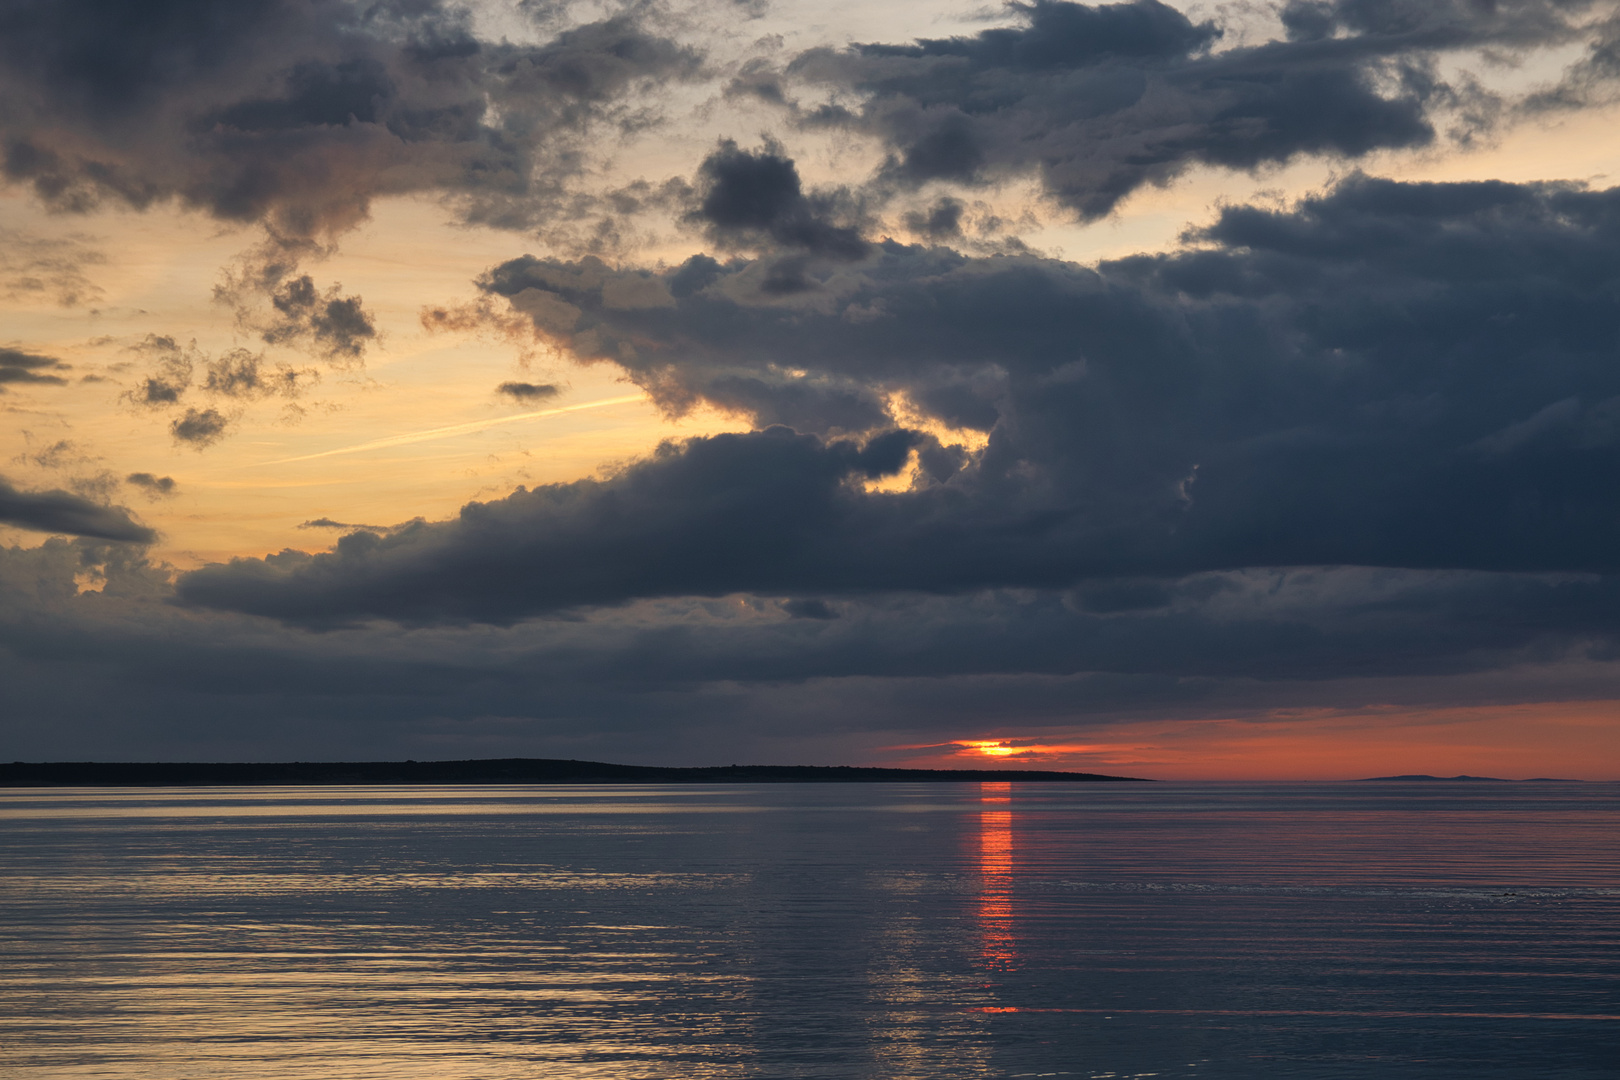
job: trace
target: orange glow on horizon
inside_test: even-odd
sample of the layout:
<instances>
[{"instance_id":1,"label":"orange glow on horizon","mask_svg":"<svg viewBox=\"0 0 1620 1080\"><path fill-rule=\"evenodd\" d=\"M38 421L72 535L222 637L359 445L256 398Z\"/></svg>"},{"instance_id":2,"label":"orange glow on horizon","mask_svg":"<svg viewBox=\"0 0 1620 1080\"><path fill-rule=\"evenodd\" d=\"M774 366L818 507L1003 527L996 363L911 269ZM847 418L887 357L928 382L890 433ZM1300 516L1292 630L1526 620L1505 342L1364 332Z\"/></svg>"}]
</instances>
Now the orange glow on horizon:
<instances>
[{"instance_id":1,"label":"orange glow on horizon","mask_svg":"<svg viewBox=\"0 0 1620 1080\"><path fill-rule=\"evenodd\" d=\"M949 744L960 748L960 753L974 753L1000 759L1012 758L1040 761L1072 754L1086 753L1106 748L1096 744L1076 744L1050 745L1022 739L1006 739L1002 740L959 740Z\"/></svg>"},{"instance_id":2,"label":"orange glow on horizon","mask_svg":"<svg viewBox=\"0 0 1620 1080\"><path fill-rule=\"evenodd\" d=\"M967 750L971 750L987 756L999 757L1017 754L1018 750L1001 741L963 741L956 744Z\"/></svg>"},{"instance_id":3,"label":"orange glow on horizon","mask_svg":"<svg viewBox=\"0 0 1620 1080\"><path fill-rule=\"evenodd\" d=\"M1513 779L1548 777L1598 781L1620 779L1620 701L1590 701L1417 709L1375 707L1353 710L1312 709L1276 710L1254 716L1186 720L1128 721L1083 732L1052 732L1043 736L984 737L888 748L914 752L896 763L919 768L963 768L988 758L1011 768L1083 771L1182 780L1347 780L1380 775L1423 774L1450 776L1462 773Z\"/></svg>"}]
</instances>

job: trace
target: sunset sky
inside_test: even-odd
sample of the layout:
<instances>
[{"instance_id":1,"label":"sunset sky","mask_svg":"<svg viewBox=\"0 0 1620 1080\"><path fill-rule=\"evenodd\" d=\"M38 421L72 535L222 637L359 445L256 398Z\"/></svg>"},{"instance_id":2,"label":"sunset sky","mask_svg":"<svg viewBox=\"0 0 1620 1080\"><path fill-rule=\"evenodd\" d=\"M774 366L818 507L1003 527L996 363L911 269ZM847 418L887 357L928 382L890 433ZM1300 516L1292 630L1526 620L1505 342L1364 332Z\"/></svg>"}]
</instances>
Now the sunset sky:
<instances>
[{"instance_id":1,"label":"sunset sky","mask_svg":"<svg viewBox=\"0 0 1620 1080\"><path fill-rule=\"evenodd\" d=\"M746 763L1068 768L1174 779L1337 779L1394 773L1620 778L1620 5L1582 0L1304 0L1199 4L489 0L0 0L0 760L353 760L537 756L680 765Z\"/></svg>"}]
</instances>

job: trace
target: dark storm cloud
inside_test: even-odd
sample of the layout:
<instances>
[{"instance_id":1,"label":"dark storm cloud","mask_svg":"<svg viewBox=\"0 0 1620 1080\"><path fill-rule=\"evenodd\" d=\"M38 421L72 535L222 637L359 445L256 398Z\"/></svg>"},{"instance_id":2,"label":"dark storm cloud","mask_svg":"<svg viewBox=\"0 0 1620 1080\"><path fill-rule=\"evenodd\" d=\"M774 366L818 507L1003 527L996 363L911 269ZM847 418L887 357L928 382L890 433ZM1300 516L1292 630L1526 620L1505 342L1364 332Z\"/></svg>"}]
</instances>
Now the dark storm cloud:
<instances>
[{"instance_id":1,"label":"dark storm cloud","mask_svg":"<svg viewBox=\"0 0 1620 1080\"><path fill-rule=\"evenodd\" d=\"M578 168L577 140L597 123L630 122L638 89L698 72L695 54L643 28L637 14L626 14L565 30L546 43L531 45L477 39L464 9L434 2L309 3L298 0L164 0L136 5L115 0L6 0L0 7L0 168L54 207L78 212L109 201L139 208L173 199L229 222L263 222L286 238L333 234L365 218L371 198L392 193L434 190L452 195L472 219L509 225L531 222L556 193L557 181Z\"/></svg>"},{"instance_id":2,"label":"dark storm cloud","mask_svg":"<svg viewBox=\"0 0 1620 1080\"><path fill-rule=\"evenodd\" d=\"M359 531L342 538L332 553L311 556L295 552L205 568L184 578L179 595L188 604L246 611L313 623L338 623L375 615L411 621L474 620L515 621L533 612L593 603L615 603L647 595L724 594L745 578L789 589L804 560L841 562L837 517L848 512L850 482L890 475L902 468L916 436L901 430L874 437L862 447L850 441L828 442L776 428L744 435L724 435L667 445L650 460L632 465L615 478L521 490L498 502L467 505L454 523L406 525L386 537ZM488 607L491 588L505 595L497 612ZM405 577L421 588L398 589ZM646 548L656 535L657 555ZM464 560L478 550L476 566Z\"/></svg>"},{"instance_id":3,"label":"dark storm cloud","mask_svg":"<svg viewBox=\"0 0 1620 1080\"><path fill-rule=\"evenodd\" d=\"M779 146L768 144L758 152L742 150L728 139L700 166L701 202L690 218L707 226L710 237L720 245L779 246L839 260L859 260L868 248L855 227L833 223L835 198L805 195L795 163L783 155Z\"/></svg>"},{"instance_id":4,"label":"dark storm cloud","mask_svg":"<svg viewBox=\"0 0 1620 1080\"><path fill-rule=\"evenodd\" d=\"M0 523L29 530L144 544L154 542L156 532L134 522L125 508L103 505L63 490L21 491L0 476Z\"/></svg>"},{"instance_id":5,"label":"dark storm cloud","mask_svg":"<svg viewBox=\"0 0 1620 1080\"><path fill-rule=\"evenodd\" d=\"M1620 333L1620 193L1555 185L1405 184L1356 177L1287 211L1231 206L1184 251L1086 266L1029 258L972 259L944 250L886 244L866 263L833 271L815 295L788 305L748 284L764 261L693 262L660 275L522 258L493 270L482 284L531 318L538 332L590 359L613 360L672 408L694 398L736 409L745 383L765 416L796 409L825 419L836 390L871 409L864 431L895 426L885 403L898 399L930 421L989 432L982 450L940 433L893 431L868 443L894 453L878 472L891 473L916 454L912 490L869 495L856 482L856 441L766 432L676 443L614 478L547 487L466 508L459 520L346 543L327 556L286 555L205 569L181 580L186 601L310 621L362 618L512 620L526 613L652 596L738 592L827 595L906 590L946 593L998 587L1065 588L1089 578L1179 578L1190 573L1266 566L1355 565L1526 572L1613 572L1620 568L1620 380L1612 355ZM1093 590L1086 607L1118 610L1127 599ZM842 430L864 430L853 407L840 414Z\"/></svg>"},{"instance_id":6,"label":"dark storm cloud","mask_svg":"<svg viewBox=\"0 0 1620 1080\"><path fill-rule=\"evenodd\" d=\"M530 403L556 397L561 393L560 388L551 384L537 384L524 382L508 381L498 385L495 392L519 402Z\"/></svg>"},{"instance_id":7,"label":"dark storm cloud","mask_svg":"<svg viewBox=\"0 0 1620 1080\"><path fill-rule=\"evenodd\" d=\"M791 86L831 87L835 94L826 104L790 106L805 124L847 126L878 136L893 151L882 175L889 183L911 188L936 181L971 185L1034 171L1051 194L1085 220L1104 216L1142 185L1164 183L1195 163L1244 169L1308 154L1355 158L1375 150L1428 145L1443 117L1462 137L1487 125L1503 104L1470 81L1449 85L1436 71L1441 52L1484 49L1511 54L1592 35L1579 26L1596 6L1586 0L1514 0L1486 5L1459 0L1331 0L1289 3L1280 11L1288 39L1219 50L1223 32L1153 0L1099 6L1036 0L1008 5L1024 25L902 45L871 44L803 52L776 78L756 69L734 91L787 101Z\"/></svg>"},{"instance_id":8,"label":"dark storm cloud","mask_svg":"<svg viewBox=\"0 0 1620 1080\"><path fill-rule=\"evenodd\" d=\"M53 372L70 370L70 366L55 358L11 348L0 347L0 393L5 393L5 384L20 384L25 383L55 385L65 385L67 380Z\"/></svg>"},{"instance_id":9,"label":"dark storm cloud","mask_svg":"<svg viewBox=\"0 0 1620 1080\"><path fill-rule=\"evenodd\" d=\"M870 754L873 733L922 732L929 738L982 737L985 720L1025 728L1082 725L1100 733L1117 720L1230 716L1277 708L1362 708L1370 701L1416 707L1612 698L1616 679L1616 577L1344 569L1224 573L1158 583L1158 595L1105 614L1088 610L1063 593L1029 590L944 597L891 595L838 601L839 619L794 618L785 601L746 597L652 601L513 627L370 628L310 634L257 619L174 606L165 569L121 553L116 545L52 541L39 548L0 550L0 705L33 755L62 757L90 736L111 756L206 757L202 747L335 757L426 756L411 747L478 746L491 752L610 758L634 752L697 764L747 745L771 759L840 760L839 746ZM87 573L105 582L101 591L79 595L75 579ZM112 723L105 701L120 702Z\"/></svg>"},{"instance_id":10,"label":"dark storm cloud","mask_svg":"<svg viewBox=\"0 0 1620 1080\"><path fill-rule=\"evenodd\" d=\"M725 266L701 254L665 274L614 270L595 258L571 262L523 257L493 268L478 284L490 298L505 299L539 336L567 346L580 360L617 362L670 413L678 415L701 401L753 417L760 425L783 424L805 431L865 431L890 423L880 394L849 375L806 377L767 362L757 350L742 361L716 354L717 363L707 363L714 338L764 331L766 339L789 332L805 307L834 301L825 266L792 258L734 262ZM737 317L760 324L753 328L693 325L692 314L713 311L723 322ZM455 313L430 311L423 318L431 324L454 322ZM722 285L744 302L711 296L712 288ZM784 287L784 263L798 279L794 287ZM501 330L509 329L498 313L484 312ZM674 355L670 335L688 336ZM754 351L758 338L743 347Z\"/></svg>"}]
</instances>

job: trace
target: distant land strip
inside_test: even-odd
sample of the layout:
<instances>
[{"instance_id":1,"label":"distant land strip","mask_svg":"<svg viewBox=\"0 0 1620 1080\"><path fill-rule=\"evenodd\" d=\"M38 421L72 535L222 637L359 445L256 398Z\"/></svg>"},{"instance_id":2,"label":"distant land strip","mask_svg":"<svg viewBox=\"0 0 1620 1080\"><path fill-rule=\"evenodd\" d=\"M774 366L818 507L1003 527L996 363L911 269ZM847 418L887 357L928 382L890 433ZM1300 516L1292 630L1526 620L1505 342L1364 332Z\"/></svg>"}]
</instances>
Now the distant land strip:
<instances>
[{"instance_id":1,"label":"distant land strip","mask_svg":"<svg viewBox=\"0 0 1620 1080\"><path fill-rule=\"evenodd\" d=\"M382 784L511 784L928 782L1148 782L1140 778L1076 772L1017 770L941 770L837 766L773 766L667 767L626 765L578 760L509 758L459 761L203 763L16 762L0 765L0 787L125 786L133 787Z\"/></svg>"},{"instance_id":2,"label":"distant land strip","mask_svg":"<svg viewBox=\"0 0 1620 1080\"><path fill-rule=\"evenodd\" d=\"M1582 781L1563 778L1545 777L1537 777L1520 780L1511 780L1503 778L1475 776L1463 774L1447 777L1424 774L1407 774L1401 775L1365 778L1365 782L1399 781L1412 782L1460 781L1465 782L1509 783L1573 783Z\"/></svg>"}]
</instances>

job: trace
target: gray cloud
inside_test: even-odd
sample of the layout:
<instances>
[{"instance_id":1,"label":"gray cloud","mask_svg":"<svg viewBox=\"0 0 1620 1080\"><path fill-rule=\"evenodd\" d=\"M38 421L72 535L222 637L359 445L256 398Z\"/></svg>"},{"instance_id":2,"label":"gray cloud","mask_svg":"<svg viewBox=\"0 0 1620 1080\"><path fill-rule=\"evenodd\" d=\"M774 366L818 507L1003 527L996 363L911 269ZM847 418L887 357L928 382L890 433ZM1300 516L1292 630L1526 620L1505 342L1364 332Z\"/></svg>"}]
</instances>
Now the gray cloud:
<instances>
[{"instance_id":1,"label":"gray cloud","mask_svg":"<svg viewBox=\"0 0 1620 1080\"><path fill-rule=\"evenodd\" d=\"M63 490L22 491L0 476L0 523L30 530L142 544L152 543L156 538L156 532L132 520L128 511L121 507L103 505Z\"/></svg>"},{"instance_id":2,"label":"gray cloud","mask_svg":"<svg viewBox=\"0 0 1620 1080\"><path fill-rule=\"evenodd\" d=\"M148 374L121 398L146 409L161 410L178 406L191 389L200 367L202 378L196 388L217 401L245 402L276 396L295 398L320 377L317 370L267 362L263 354L239 348L211 357L192 342L183 346L171 336L150 334L131 350L146 359ZM170 421L169 428L176 441L200 450L219 442L227 433L232 418L218 408L188 406L183 415Z\"/></svg>"},{"instance_id":3,"label":"gray cloud","mask_svg":"<svg viewBox=\"0 0 1620 1080\"><path fill-rule=\"evenodd\" d=\"M509 381L498 385L495 392L519 402L528 403L545 400L558 396L561 392L558 386L550 384L537 384L525 382Z\"/></svg>"},{"instance_id":4,"label":"gray cloud","mask_svg":"<svg viewBox=\"0 0 1620 1080\"><path fill-rule=\"evenodd\" d=\"M176 441L190 445L195 449L200 450L217 443L225 436L230 419L214 408L201 409L188 408L183 416L176 419L170 425L171 432Z\"/></svg>"},{"instance_id":5,"label":"gray cloud","mask_svg":"<svg viewBox=\"0 0 1620 1080\"><path fill-rule=\"evenodd\" d=\"M1024 24L956 38L806 51L774 75L756 67L732 91L786 104L803 125L847 127L876 136L892 151L879 183L909 189L936 182L973 185L1033 172L1056 199L1085 220L1106 215L1142 185L1164 183L1196 163L1244 170L1308 154L1354 159L1375 150L1429 145L1443 119L1464 138L1489 126L1505 104L1472 81L1449 84L1438 75L1437 56L1462 49L1510 53L1561 45L1596 33L1581 26L1597 6L1585 0L1516 0L1488 5L1420 0L1293 0L1280 11L1288 39L1219 50L1222 32L1153 0L1093 6L1050 0L1008 5ZM821 104L796 102L796 87L832 89L832 97Z\"/></svg>"},{"instance_id":6,"label":"gray cloud","mask_svg":"<svg viewBox=\"0 0 1620 1080\"><path fill-rule=\"evenodd\" d=\"M751 400L760 419L794 411L830 430L873 432L871 443L773 430L681 442L609 479L554 485L465 508L458 520L343 541L332 554L241 561L184 576L179 593L187 602L314 622L369 618L509 621L560 608L672 595L950 593L1004 587L1063 589L1094 578L1177 579L1192 573L1274 566L1351 565L1513 572L1615 573L1620 545L1620 375L1610 360L1620 327L1612 299L1620 279L1620 194L1561 185L1411 184L1356 178L1286 211L1230 206L1183 251L1085 266L1032 258L971 259L946 250L886 244L859 266L827 264L816 293L789 304L749 286L767 260L691 263L660 274L523 258L494 269L481 284L531 318L536 332L594 361L613 361L673 409L699 399L732 408ZM886 409L897 394L930 420L989 433L983 449L900 428ZM918 469L910 491L867 494L854 478L895 472L914 454ZM1083 602L1100 611L1123 602L1102 592Z\"/></svg>"},{"instance_id":7,"label":"gray cloud","mask_svg":"<svg viewBox=\"0 0 1620 1080\"><path fill-rule=\"evenodd\" d=\"M206 363L204 381L201 388L208 393L225 397L253 399L274 396L296 397L302 392L303 386L319 379L318 373L311 369L295 369L285 365L267 365L262 354L255 354L243 349L233 349Z\"/></svg>"},{"instance_id":8,"label":"gray cloud","mask_svg":"<svg viewBox=\"0 0 1620 1080\"><path fill-rule=\"evenodd\" d=\"M32 384L65 385L67 380L54 372L70 370L70 366L52 357L27 352L13 348L0 347L0 393L5 393L5 384Z\"/></svg>"},{"instance_id":9,"label":"gray cloud","mask_svg":"<svg viewBox=\"0 0 1620 1080\"><path fill-rule=\"evenodd\" d=\"M813 598L799 598L785 601L781 604L782 610L794 619L828 620L838 618L838 614L826 601Z\"/></svg>"},{"instance_id":10,"label":"gray cloud","mask_svg":"<svg viewBox=\"0 0 1620 1080\"><path fill-rule=\"evenodd\" d=\"M75 306L98 299L103 293L86 272L88 268L105 263L105 254L90 245L90 239L78 235L60 238L44 238L16 230L0 228L0 288L11 299L44 297L65 307Z\"/></svg>"},{"instance_id":11,"label":"gray cloud","mask_svg":"<svg viewBox=\"0 0 1620 1080\"><path fill-rule=\"evenodd\" d=\"M135 472L125 476L125 483L140 489L150 498L161 498L176 494L177 485L173 478L168 476L160 477L148 472Z\"/></svg>"},{"instance_id":12,"label":"gray cloud","mask_svg":"<svg viewBox=\"0 0 1620 1080\"><path fill-rule=\"evenodd\" d=\"M854 226L834 221L841 208L848 217L851 207L840 207L837 194L805 194L794 161L784 156L780 147L769 143L758 152L745 151L727 139L700 165L700 202L688 219L706 226L710 238L721 245L784 247L843 261L857 260L866 254L867 245Z\"/></svg>"},{"instance_id":13,"label":"gray cloud","mask_svg":"<svg viewBox=\"0 0 1620 1080\"><path fill-rule=\"evenodd\" d=\"M262 331L263 340L271 344L308 343L316 353L328 361L340 364L358 362L363 356L366 348L377 336L374 319L364 310L360 296L342 296L340 284L335 284L324 292L318 292L310 275L302 275L287 282L269 297L275 313Z\"/></svg>"},{"instance_id":14,"label":"gray cloud","mask_svg":"<svg viewBox=\"0 0 1620 1080\"><path fill-rule=\"evenodd\" d=\"M506 300L538 337L563 345L585 362L610 361L619 364L671 414L680 415L701 401L754 417L760 425L783 424L806 431L866 431L892 422L874 388L846 374L818 370L813 376L794 375L778 353L766 361L756 346L788 332L799 318L828 310L828 304L840 306L837 289L854 280L847 269L838 281L824 264L796 256L735 261L725 266L701 254L666 274L614 270L593 257L574 262L523 257L495 267L478 282L487 297ZM712 311L734 327L692 325L693 314ZM752 352L741 363L728 354L737 346ZM500 329L508 327L499 313L484 311Z\"/></svg>"},{"instance_id":15,"label":"gray cloud","mask_svg":"<svg viewBox=\"0 0 1620 1080\"><path fill-rule=\"evenodd\" d=\"M1557 84L1530 94L1521 106L1529 115L1613 104L1620 96L1620 14L1611 13L1607 18L1596 23L1589 37L1586 56L1571 65Z\"/></svg>"},{"instance_id":16,"label":"gray cloud","mask_svg":"<svg viewBox=\"0 0 1620 1080\"><path fill-rule=\"evenodd\" d=\"M241 255L224 273L214 289L214 301L232 308L240 331L255 335L268 344L299 349L334 366L347 367L362 363L367 348L379 339L373 315L364 308L362 297L344 295L340 282L319 289L311 275L298 273L301 261L329 258L336 245L318 243L306 238L290 238L273 234Z\"/></svg>"},{"instance_id":17,"label":"gray cloud","mask_svg":"<svg viewBox=\"0 0 1620 1080\"><path fill-rule=\"evenodd\" d=\"M281 237L309 237L339 233L365 217L373 197L415 191L448 192L470 219L512 227L551 213L563 181L579 169L581 140L600 125L646 122L637 93L661 81L692 77L700 69L697 55L644 28L637 14L625 14L565 30L535 46L478 39L463 8L432 2L302 4L287 0L166 0L134 6L111 0L43 4L12 0L0 6L0 168L55 208L78 212L108 202L140 208L174 200L228 222L263 222Z\"/></svg>"},{"instance_id":18,"label":"gray cloud","mask_svg":"<svg viewBox=\"0 0 1620 1080\"><path fill-rule=\"evenodd\" d=\"M85 454L82 448L72 440L60 439L40 449L27 451L13 459L17 463L28 463L42 468L57 469L73 465L88 463L94 459ZM25 440L32 442L28 432L24 432Z\"/></svg>"},{"instance_id":19,"label":"gray cloud","mask_svg":"<svg viewBox=\"0 0 1620 1080\"><path fill-rule=\"evenodd\" d=\"M312 634L248 617L175 606L164 569L120 553L115 546L51 541L39 548L0 550L0 702L28 756L62 756L93 733L110 756L207 757L293 750L330 757L422 756L421 747L477 746L481 752L612 758L630 752L695 764L742 747L766 760L836 761L884 744L983 736L986 716L1027 733L1049 728L1105 732L1116 721L1228 717L1280 709L1493 704L1612 698L1616 684L1615 577L1344 569L1243 571L1165 580L1107 612L1092 611L1065 591L988 591L953 597L885 595L837 600L838 619L794 618L778 597L671 598L501 628L449 625L399 632L380 626ZM105 580L101 592L76 595L74 576L89 571ZM116 726L106 722L108 696L120 701Z\"/></svg>"},{"instance_id":20,"label":"gray cloud","mask_svg":"<svg viewBox=\"0 0 1620 1080\"><path fill-rule=\"evenodd\" d=\"M937 200L926 213L913 212L906 215L906 225L913 233L925 236L935 242L949 242L960 238L962 233L961 225L965 206L959 199L944 197Z\"/></svg>"},{"instance_id":21,"label":"gray cloud","mask_svg":"<svg viewBox=\"0 0 1620 1080\"><path fill-rule=\"evenodd\" d=\"M459 620L513 622L535 612L586 604L617 603L647 595L724 594L746 580L759 589L786 588L823 557L843 561L831 549L817 553L818 542L839 540L837 518L851 509L847 488L853 480L891 475L902 467L916 436L902 430L875 437L862 446L849 441L828 442L779 428L745 435L725 435L667 445L654 457L610 479L520 490L501 502L467 505L456 522L408 524L383 537L367 531L348 534L327 554L284 553L264 560L240 559L195 571L181 579L178 596L188 604L245 611L316 624L338 624L378 616L416 622ZM535 575L529 566L568 567L565 573ZM646 546L656 536L657 554Z\"/></svg>"},{"instance_id":22,"label":"gray cloud","mask_svg":"<svg viewBox=\"0 0 1620 1080\"><path fill-rule=\"evenodd\" d=\"M136 405L152 408L163 408L177 404L191 385L195 365L207 360L197 349L194 341L183 347L173 336L148 334L143 341L132 347L132 351L145 358L149 368L149 374L132 390L122 396Z\"/></svg>"},{"instance_id":23,"label":"gray cloud","mask_svg":"<svg viewBox=\"0 0 1620 1080\"><path fill-rule=\"evenodd\" d=\"M385 531L378 527L360 524L339 522L326 517L308 520L301 523L297 528L304 529L362 530Z\"/></svg>"}]
</instances>

